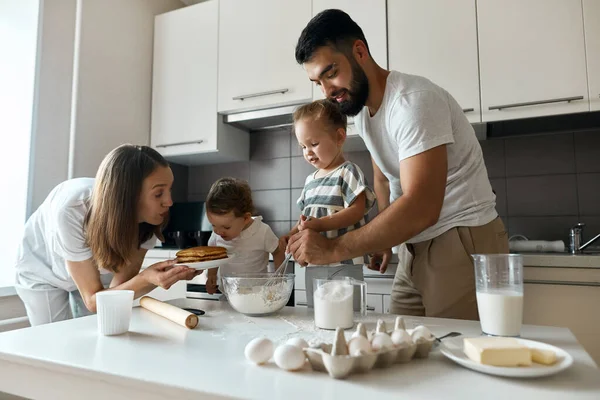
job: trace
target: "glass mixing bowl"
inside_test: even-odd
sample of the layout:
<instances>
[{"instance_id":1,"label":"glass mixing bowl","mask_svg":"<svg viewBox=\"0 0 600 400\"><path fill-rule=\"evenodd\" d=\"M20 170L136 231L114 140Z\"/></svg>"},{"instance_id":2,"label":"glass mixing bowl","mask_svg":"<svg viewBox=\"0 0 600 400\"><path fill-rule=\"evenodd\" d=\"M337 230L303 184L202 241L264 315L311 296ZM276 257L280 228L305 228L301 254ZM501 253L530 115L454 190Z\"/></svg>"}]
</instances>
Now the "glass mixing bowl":
<instances>
[{"instance_id":1,"label":"glass mixing bowl","mask_svg":"<svg viewBox=\"0 0 600 400\"><path fill-rule=\"evenodd\" d=\"M273 314L282 309L287 303L292 293L295 274L286 274L275 276L274 273L228 273L221 277L223 291L233 309L243 314L250 316L261 316Z\"/></svg>"}]
</instances>

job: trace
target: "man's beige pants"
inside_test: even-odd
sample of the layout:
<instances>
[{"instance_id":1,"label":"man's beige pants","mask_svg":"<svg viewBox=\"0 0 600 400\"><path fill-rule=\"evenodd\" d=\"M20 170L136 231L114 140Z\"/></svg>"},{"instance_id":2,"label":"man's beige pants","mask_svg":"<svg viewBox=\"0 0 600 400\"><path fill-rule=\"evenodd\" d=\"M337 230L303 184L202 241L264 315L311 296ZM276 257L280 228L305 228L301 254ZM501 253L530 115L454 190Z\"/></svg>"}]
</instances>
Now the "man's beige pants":
<instances>
[{"instance_id":1,"label":"man's beige pants","mask_svg":"<svg viewBox=\"0 0 600 400\"><path fill-rule=\"evenodd\" d=\"M499 217L486 225L475 227L456 227L431 240L402 246L399 255L399 262L393 285L391 296L390 313L394 314L475 320L479 319L476 299L474 265L470 254L488 254L509 253L508 236L502 221Z\"/></svg>"}]
</instances>

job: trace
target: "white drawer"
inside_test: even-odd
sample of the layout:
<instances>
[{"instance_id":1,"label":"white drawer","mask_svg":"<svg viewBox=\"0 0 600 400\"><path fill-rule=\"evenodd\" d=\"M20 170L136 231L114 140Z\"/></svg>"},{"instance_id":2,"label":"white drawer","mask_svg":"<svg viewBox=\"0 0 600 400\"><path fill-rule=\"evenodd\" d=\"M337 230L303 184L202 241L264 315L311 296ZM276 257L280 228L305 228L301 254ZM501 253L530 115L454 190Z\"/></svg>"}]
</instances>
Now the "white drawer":
<instances>
[{"instance_id":1,"label":"white drawer","mask_svg":"<svg viewBox=\"0 0 600 400\"><path fill-rule=\"evenodd\" d=\"M294 302L296 307L307 307L307 300L306 291L304 290L295 290L294 293Z\"/></svg>"},{"instance_id":2,"label":"white drawer","mask_svg":"<svg viewBox=\"0 0 600 400\"><path fill-rule=\"evenodd\" d=\"M383 313L383 302L382 295L374 294L367 294L367 309L368 313L376 313L380 314Z\"/></svg>"},{"instance_id":3,"label":"white drawer","mask_svg":"<svg viewBox=\"0 0 600 400\"><path fill-rule=\"evenodd\" d=\"M305 274L306 268L299 265L300 264L294 263L295 283L295 289L304 290L306 290L305 281Z\"/></svg>"},{"instance_id":4,"label":"white drawer","mask_svg":"<svg viewBox=\"0 0 600 400\"><path fill-rule=\"evenodd\" d=\"M389 314L390 313L389 308L390 310L391 296L392 295L383 295L383 313Z\"/></svg>"},{"instance_id":5,"label":"white drawer","mask_svg":"<svg viewBox=\"0 0 600 400\"><path fill-rule=\"evenodd\" d=\"M393 279L387 277L381 276L365 276L365 282L367 282L367 293L372 294L388 295L391 294L392 287L393 283Z\"/></svg>"}]
</instances>

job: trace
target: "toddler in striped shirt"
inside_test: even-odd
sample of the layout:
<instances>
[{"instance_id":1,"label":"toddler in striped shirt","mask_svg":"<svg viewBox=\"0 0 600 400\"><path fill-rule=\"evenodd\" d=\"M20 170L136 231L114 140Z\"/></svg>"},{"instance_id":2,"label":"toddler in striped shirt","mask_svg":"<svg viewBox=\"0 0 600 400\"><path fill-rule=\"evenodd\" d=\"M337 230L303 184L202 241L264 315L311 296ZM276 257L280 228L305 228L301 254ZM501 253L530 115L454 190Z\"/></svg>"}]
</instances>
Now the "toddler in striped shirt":
<instances>
[{"instance_id":1,"label":"toddler in striped shirt","mask_svg":"<svg viewBox=\"0 0 600 400\"><path fill-rule=\"evenodd\" d=\"M289 233L288 237L298 232L298 226L316 231L329 238L335 238L366 224L368 213L375 203L375 195L368 186L364 175L359 166L345 159L342 150L346 136L347 120L336 104L328 100L320 100L300 107L295 111L293 117L295 134L306 161L317 169L306 178L303 190L297 202L302 214L297 224ZM313 306L313 278L325 279L334 276L347 276L362 280L364 257L351 260L345 260L337 264L325 266L308 266L305 274L307 301L309 307ZM361 300L355 295L355 309Z\"/></svg>"}]
</instances>

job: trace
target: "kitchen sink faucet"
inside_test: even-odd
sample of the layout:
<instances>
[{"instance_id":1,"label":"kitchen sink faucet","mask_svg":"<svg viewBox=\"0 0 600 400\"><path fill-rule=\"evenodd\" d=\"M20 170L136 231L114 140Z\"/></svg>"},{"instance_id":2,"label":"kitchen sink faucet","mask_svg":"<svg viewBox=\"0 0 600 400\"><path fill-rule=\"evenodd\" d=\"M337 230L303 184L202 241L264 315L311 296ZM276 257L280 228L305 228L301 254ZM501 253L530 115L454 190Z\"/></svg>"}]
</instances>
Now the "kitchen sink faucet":
<instances>
[{"instance_id":1,"label":"kitchen sink faucet","mask_svg":"<svg viewBox=\"0 0 600 400\"><path fill-rule=\"evenodd\" d=\"M583 229L586 225L583 223L578 223L577 225L571 228L570 233L570 253L575 254L582 253L583 250L600 238L600 233L587 242L582 245L582 235Z\"/></svg>"}]
</instances>

